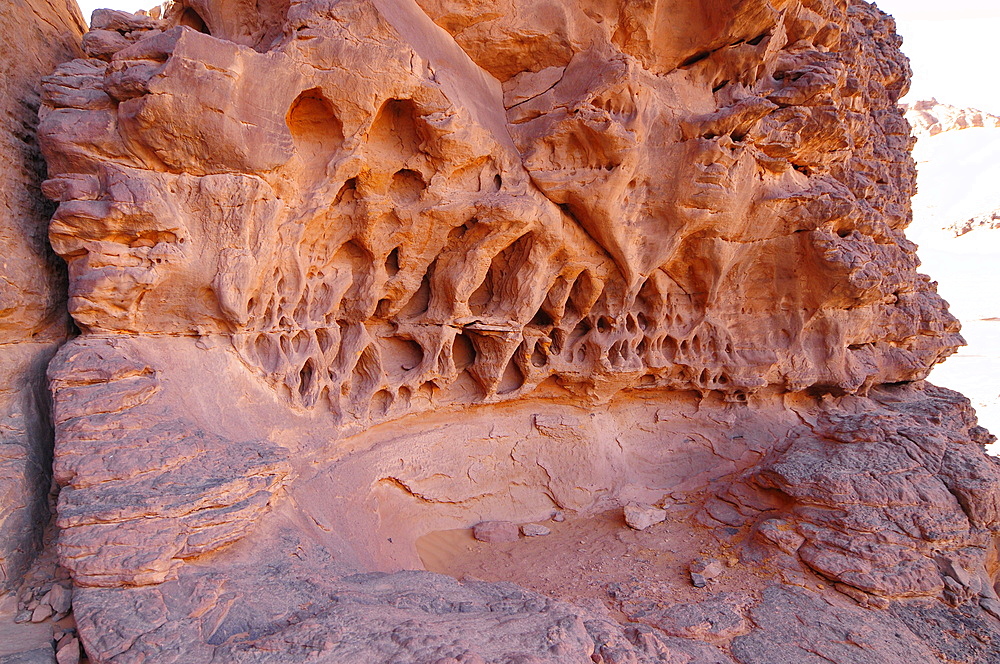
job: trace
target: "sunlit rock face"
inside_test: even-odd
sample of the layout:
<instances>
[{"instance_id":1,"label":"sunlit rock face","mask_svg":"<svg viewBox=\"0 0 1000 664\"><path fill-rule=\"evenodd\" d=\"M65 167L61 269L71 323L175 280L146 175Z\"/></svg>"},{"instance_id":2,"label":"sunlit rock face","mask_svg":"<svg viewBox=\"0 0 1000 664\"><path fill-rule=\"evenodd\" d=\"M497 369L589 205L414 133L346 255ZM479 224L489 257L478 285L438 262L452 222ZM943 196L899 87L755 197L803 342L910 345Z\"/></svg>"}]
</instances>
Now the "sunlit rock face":
<instances>
[{"instance_id":1,"label":"sunlit rock face","mask_svg":"<svg viewBox=\"0 0 1000 664\"><path fill-rule=\"evenodd\" d=\"M909 129L896 104L909 75L889 18L865 2L728 0L505 2L396 0L180 0L158 18L99 11L82 43L90 58L67 62L46 79L40 136L50 165L46 193L58 202L49 238L69 269L69 310L82 332L48 367L56 407L59 555L76 582L75 614L92 661L638 662L889 661L905 648L915 662L937 662L942 652L997 653L991 642L931 635L921 621L977 620L993 635L1000 470L981 448L988 439L963 397L921 381L962 339L904 235L914 177ZM644 584L624 568L618 588L582 603L488 580L461 582L421 570L417 538L495 518L528 523L560 510L582 521L631 501L658 502L668 495L690 512L682 527L731 560L738 583L716 598L733 629L679 627L634 606L684 598L692 614L714 610L669 584ZM799 606L822 624L877 625L870 640L846 647L836 630L769 624L774 606ZM663 528L650 535L665 548L681 536Z\"/></svg>"}]
</instances>

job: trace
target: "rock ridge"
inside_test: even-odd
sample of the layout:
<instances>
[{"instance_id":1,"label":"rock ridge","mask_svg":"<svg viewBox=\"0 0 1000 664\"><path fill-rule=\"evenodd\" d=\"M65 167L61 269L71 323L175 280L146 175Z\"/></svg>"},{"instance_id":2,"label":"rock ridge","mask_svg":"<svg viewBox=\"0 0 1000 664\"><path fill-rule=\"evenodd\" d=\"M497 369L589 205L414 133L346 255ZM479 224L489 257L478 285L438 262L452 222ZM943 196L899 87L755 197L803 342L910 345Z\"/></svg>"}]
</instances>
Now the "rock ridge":
<instances>
[{"instance_id":1,"label":"rock ridge","mask_svg":"<svg viewBox=\"0 0 1000 664\"><path fill-rule=\"evenodd\" d=\"M950 131L979 127L1000 127L1000 117L973 108L962 108L940 102L936 98L914 102L910 104L901 104L900 107L913 130L914 135L918 137L927 136L933 136Z\"/></svg>"}]
</instances>

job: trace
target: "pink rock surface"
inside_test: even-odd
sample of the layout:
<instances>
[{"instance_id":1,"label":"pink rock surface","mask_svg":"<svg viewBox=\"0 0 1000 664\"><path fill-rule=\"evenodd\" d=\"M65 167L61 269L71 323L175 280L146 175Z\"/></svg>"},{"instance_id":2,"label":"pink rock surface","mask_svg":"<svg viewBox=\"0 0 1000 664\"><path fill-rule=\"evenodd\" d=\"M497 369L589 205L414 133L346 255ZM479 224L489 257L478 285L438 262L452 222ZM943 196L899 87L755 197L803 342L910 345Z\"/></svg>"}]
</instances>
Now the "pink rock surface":
<instances>
[{"instance_id":1,"label":"pink rock surface","mask_svg":"<svg viewBox=\"0 0 1000 664\"><path fill-rule=\"evenodd\" d=\"M51 363L59 559L74 581L73 612L91 662L537 662L840 663L986 661L1000 657L1000 632L994 618L1000 473L966 399L922 380L962 339L904 234L914 182L908 128L897 105L909 73L890 18L861 0L659 0L648 2L416 0L177 1L156 17L99 11L82 45L89 57L63 63L45 81L39 134L50 169L44 192L57 202L49 238L69 269L68 309L81 332ZM450 553L456 579L419 569L418 538L505 519L508 538L466 578L457 572L478 549ZM621 521L627 504L663 504L665 526L636 532ZM545 520L556 510L569 516L546 538L519 538L516 524ZM705 589L691 588L691 561L700 557L728 562L713 578Z\"/></svg>"},{"instance_id":2,"label":"pink rock surface","mask_svg":"<svg viewBox=\"0 0 1000 664\"><path fill-rule=\"evenodd\" d=\"M0 102L0 280L0 594L18 586L40 544L44 527L49 520L48 497L51 481L48 472L53 436L48 416L48 399L45 389L45 365L69 333L69 319L65 311L66 291L64 267L48 245L46 232L52 209L38 190L46 172L36 136L41 93L41 78L63 61L82 55L79 43L86 26L75 4L59 0L34 0L30 2L4 2L0 8L0 30L5 46L0 56L0 77L4 81Z\"/></svg>"},{"instance_id":3,"label":"pink rock surface","mask_svg":"<svg viewBox=\"0 0 1000 664\"><path fill-rule=\"evenodd\" d=\"M665 520L667 515L665 510L649 505L631 503L624 505L623 512L626 523L631 527L637 530L644 530Z\"/></svg>"},{"instance_id":4,"label":"pink rock surface","mask_svg":"<svg viewBox=\"0 0 1000 664\"><path fill-rule=\"evenodd\" d=\"M473 534L476 539L483 542L490 543L512 542L517 541L520 535L520 530L517 524L507 521L486 521L475 525L473 528Z\"/></svg>"}]
</instances>

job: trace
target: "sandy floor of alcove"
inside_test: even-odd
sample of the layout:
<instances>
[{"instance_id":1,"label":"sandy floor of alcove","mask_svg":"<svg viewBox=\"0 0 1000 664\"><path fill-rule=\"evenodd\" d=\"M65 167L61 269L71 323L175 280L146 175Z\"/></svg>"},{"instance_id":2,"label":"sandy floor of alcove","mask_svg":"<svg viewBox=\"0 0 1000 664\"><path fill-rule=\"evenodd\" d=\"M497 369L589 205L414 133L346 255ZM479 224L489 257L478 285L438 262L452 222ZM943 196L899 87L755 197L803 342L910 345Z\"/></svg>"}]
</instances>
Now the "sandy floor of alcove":
<instances>
[{"instance_id":1,"label":"sandy floor of alcove","mask_svg":"<svg viewBox=\"0 0 1000 664\"><path fill-rule=\"evenodd\" d=\"M471 529L432 532L417 540L417 551L427 570L461 579L471 577L491 582L508 581L549 596L577 603L602 602L617 619L623 619L622 600L648 599L669 604L701 601L718 592L756 594L768 577L779 573L755 562L752 575L739 558L746 532L734 529L710 529L694 521L697 506L678 504L669 509L667 520L644 531L636 531L626 525L620 509L589 516L568 515L564 522L547 521L543 524L552 530L550 535L538 537L521 537L517 542L493 544L475 541ZM694 588L690 579L689 564L699 558L715 558L724 564L726 570L705 588Z\"/></svg>"}]
</instances>

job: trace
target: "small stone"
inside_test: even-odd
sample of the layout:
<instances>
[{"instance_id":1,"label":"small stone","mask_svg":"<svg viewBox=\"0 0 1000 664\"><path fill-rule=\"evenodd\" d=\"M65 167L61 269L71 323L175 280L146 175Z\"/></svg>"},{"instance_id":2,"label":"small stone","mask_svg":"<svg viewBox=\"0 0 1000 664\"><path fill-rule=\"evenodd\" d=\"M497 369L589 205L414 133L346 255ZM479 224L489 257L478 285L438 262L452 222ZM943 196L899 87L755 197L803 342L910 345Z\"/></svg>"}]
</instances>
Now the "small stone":
<instances>
[{"instance_id":1,"label":"small stone","mask_svg":"<svg viewBox=\"0 0 1000 664\"><path fill-rule=\"evenodd\" d=\"M31 620L32 612L25 610L21 610L16 614L15 619L15 623L21 624L22 623L26 623Z\"/></svg>"},{"instance_id":2,"label":"small stone","mask_svg":"<svg viewBox=\"0 0 1000 664\"><path fill-rule=\"evenodd\" d=\"M473 528L473 534L476 540L488 543L501 543L518 541L519 537L520 531L517 525L508 521L486 521L478 524Z\"/></svg>"},{"instance_id":3,"label":"small stone","mask_svg":"<svg viewBox=\"0 0 1000 664\"><path fill-rule=\"evenodd\" d=\"M662 522L666 520L667 513L665 510L648 505L642 505L634 503L629 503L623 507L625 522L632 528L640 531L645 530L651 526Z\"/></svg>"},{"instance_id":4,"label":"small stone","mask_svg":"<svg viewBox=\"0 0 1000 664\"><path fill-rule=\"evenodd\" d=\"M57 648L56 658L57 664L79 664L81 657L79 641L74 637L66 636Z\"/></svg>"},{"instance_id":5,"label":"small stone","mask_svg":"<svg viewBox=\"0 0 1000 664\"><path fill-rule=\"evenodd\" d=\"M30 619L32 623L39 623L49 618L53 614L52 609L48 604L40 603L33 611Z\"/></svg>"},{"instance_id":6,"label":"small stone","mask_svg":"<svg viewBox=\"0 0 1000 664\"><path fill-rule=\"evenodd\" d=\"M692 572L690 573L692 584L697 588L704 588L707 584L707 579L703 575L699 573Z\"/></svg>"},{"instance_id":7,"label":"small stone","mask_svg":"<svg viewBox=\"0 0 1000 664\"><path fill-rule=\"evenodd\" d=\"M63 614L68 612L71 606L72 598L72 590L65 586L56 584L48 594L48 602L52 608L54 613L59 614Z\"/></svg>"},{"instance_id":8,"label":"small stone","mask_svg":"<svg viewBox=\"0 0 1000 664\"><path fill-rule=\"evenodd\" d=\"M521 533L526 537L533 537L550 535L551 531L548 527L538 524L523 524L521 527Z\"/></svg>"},{"instance_id":9,"label":"small stone","mask_svg":"<svg viewBox=\"0 0 1000 664\"><path fill-rule=\"evenodd\" d=\"M707 580L711 580L721 575L724 569L723 565L720 561L713 559L700 559L691 563L689 569L692 574L698 573Z\"/></svg>"},{"instance_id":10,"label":"small stone","mask_svg":"<svg viewBox=\"0 0 1000 664\"><path fill-rule=\"evenodd\" d=\"M557 511L551 517L552 521L557 522L561 522L565 521L565 514L561 511Z\"/></svg>"}]
</instances>

